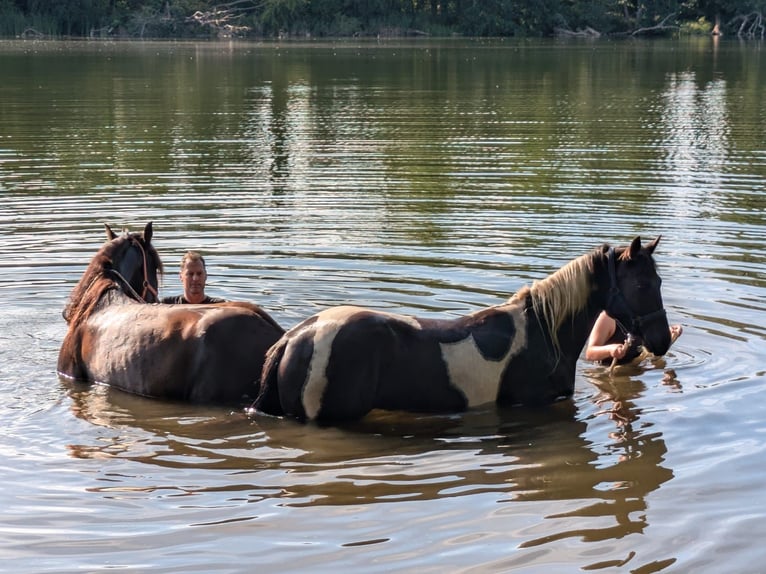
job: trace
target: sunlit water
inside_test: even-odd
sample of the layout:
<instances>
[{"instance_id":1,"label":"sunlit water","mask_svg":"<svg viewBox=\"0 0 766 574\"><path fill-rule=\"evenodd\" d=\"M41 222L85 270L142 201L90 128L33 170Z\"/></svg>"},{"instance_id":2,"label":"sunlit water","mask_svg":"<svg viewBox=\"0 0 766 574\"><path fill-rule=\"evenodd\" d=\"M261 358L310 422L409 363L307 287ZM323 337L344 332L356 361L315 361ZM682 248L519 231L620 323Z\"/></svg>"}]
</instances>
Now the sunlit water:
<instances>
[{"instance_id":1,"label":"sunlit water","mask_svg":"<svg viewBox=\"0 0 766 574\"><path fill-rule=\"evenodd\" d=\"M764 232L766 157L766 69L760 44L692 42L565 44L478 42L291 45L0 43L0 300L0 358L3 363L0 448L0 555L3 567L15 572L149 571L548 572L762 572L766 509L761 492L766 465L766 286ZM657 253L668 317L686 330L666 358L613 373L581 361L574 400L540 410L490 408L440 418L380 412L352 426L322 428L236 412L147 400L111 390L65 385L55 375L56 356L66 328L60 314L70 290L105 237L102 222L139 229L150 219L167 268L162 293L178 292L177 262L188 247L208 255L211 294L261 303L285 328L328 305L351 303L430 316L456 316L493 304L601 243L664 235Z\"/></svg>"}]
</instances>

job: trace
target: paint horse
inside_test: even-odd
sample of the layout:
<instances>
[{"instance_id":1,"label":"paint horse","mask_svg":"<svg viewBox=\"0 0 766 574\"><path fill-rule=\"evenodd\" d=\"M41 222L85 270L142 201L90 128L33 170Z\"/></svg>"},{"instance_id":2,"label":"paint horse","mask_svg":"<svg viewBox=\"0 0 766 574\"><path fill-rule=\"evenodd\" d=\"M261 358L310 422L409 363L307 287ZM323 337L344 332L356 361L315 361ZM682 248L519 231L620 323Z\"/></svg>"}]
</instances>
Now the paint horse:
<instances>
[{"instance_id":1,"label":"paint horse","mask_svg":"<svg viewBox=\"0 0 766 574\"><path fill-rule=\"evenodd\" d=\"M210 404L248 404L257 395L260 374L268 348L285 332L263 309L250 303L232 302L210 305L179 305L145 304L157 302L158 275L163 271L160 259L152 243L152 224L148 223L142 233L124 233L118 236L106 225L107 241L96 254L71 294L63 314L69 328L60 349L57 370L63 378L84 382L104 383L128 392L146 396Z\"/></svg>"},{"instance_id":2,"label":"paint horse","mask_svg":"<svg viewBox=\"0 0 766 574\"><path fill-rule=\"evenodd\" d=\"M303 420L337 421L361 418L372 409L443 413L460 411L486 403L540 405L573 395L576 363L600 310L605 310L630 332L641 337L649 351L662 356L670 347L670 334L660 290L661 281L652 256L660 237L644 246L637 236L628 247L613 248L605 245L572 261L548 277L522 289L504 303L452 320L425 319L348 306L328 308L290 329L268 353L261 380L260 394L250 409L273 415L287 415Z\"/></svg>"}]
</instances>

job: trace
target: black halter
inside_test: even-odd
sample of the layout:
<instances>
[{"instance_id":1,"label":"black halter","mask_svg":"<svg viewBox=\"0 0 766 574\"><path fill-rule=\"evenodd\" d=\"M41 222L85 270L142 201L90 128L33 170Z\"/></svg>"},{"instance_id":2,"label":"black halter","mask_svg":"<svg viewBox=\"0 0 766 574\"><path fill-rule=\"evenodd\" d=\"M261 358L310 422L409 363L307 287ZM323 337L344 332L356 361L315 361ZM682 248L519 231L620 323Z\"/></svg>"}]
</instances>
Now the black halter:
<instances>
[{"instance_id":1,"label":"black halter","mask_svg":"<svg viewBox=\"0 0 766 574\"><path fill-rule=\"evenodd\" d=\"M666 315L666 310L662 308L643 315L638 315L634 313L621 291L617 283L615 260L615 250L610 246L607 257L607 263L610 280L610 285L605 308L606 312L613 318L622 331L628 334L641 334L643 325L652 320ZM629 328L622 324L618 317L620 314L628 316L631 323Z\"/></svg>"}]
</instances>

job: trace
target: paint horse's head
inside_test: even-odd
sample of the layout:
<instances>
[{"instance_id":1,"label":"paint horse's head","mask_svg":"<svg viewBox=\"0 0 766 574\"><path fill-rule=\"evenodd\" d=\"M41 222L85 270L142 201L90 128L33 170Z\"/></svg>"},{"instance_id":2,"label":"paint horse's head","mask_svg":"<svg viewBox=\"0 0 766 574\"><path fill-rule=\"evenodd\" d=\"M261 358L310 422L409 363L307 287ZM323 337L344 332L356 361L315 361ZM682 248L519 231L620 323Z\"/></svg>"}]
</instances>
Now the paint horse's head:
<instances>
[{"instance_id":1,"label":"paint horse's head","mask_svg":"<svg viewBox=\"0 0 766 574\"><path fill-rule=\"evenodd\" d=\"M628 247L614 248L605 246L602 251L605 262L604 278L608 284L608 288L604 307L608 315L615 319L623 330L640 338L646 349L655 355L664 355L670 346L671 337L661 294L661 279L658 274L652 255L661 237L659 237L642 247L640 236L636 237Z\"/></svg>"},{"instance_id":2,"label":"paint horse's head","mask_svg":"<svg viewBox=\"0 0 766 574\"><path fill-rule=\"evenodd\" d=\"M115 281L129 297L149 303L159 303L158 292L158 276L162 270L162 265L158 254L151 242L153 231L151 221L145 225L143 233L130 233L126 230L120 235L115 234L108 224L104 224L108 243L106 247L109 257L111 266L110 273Z\"/></svg>"}]
</instances>

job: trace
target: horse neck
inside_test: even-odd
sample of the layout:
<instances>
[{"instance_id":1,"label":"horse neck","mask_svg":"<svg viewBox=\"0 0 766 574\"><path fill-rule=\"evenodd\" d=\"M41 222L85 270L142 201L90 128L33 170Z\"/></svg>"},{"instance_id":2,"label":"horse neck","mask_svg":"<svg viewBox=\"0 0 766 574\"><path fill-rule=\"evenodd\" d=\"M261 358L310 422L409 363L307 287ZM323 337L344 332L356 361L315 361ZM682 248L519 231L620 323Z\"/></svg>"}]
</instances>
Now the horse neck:
<instances>
[{"instance_id":1,"label":"horse neck","mask_svg":"<svg viewBox=\"0 0 766 574\"><path fill-rule=\"evenodd\" d=\"M559 324L556 331L556 338L561 353L575 358L579 357L589 337L596 320L605 307L609 283L607 262L603 252L597 250L586 256L589 258L587 266L588 270L588 291L587 296L579 307L571 309L569 314Z\"/></svg>"},{"instance_id":2,"label":"horse neck","mask_svg":"<svg viewBox=\"0 0 766 574\"><path fill-rule=\"evenodd\" d=\"M567 320L562 323L557 332L557 337L561 354L573 357L579 357L589 337L598 316L601 311L601 307L590 300L581 310L574 314Z\"/></svg>"},{"instance_id":3,"label":"horse neck","mask_svg":"<svg viewBox=\"0 0 766 574\"><path fill-rule=\"evenodd\" d=\"M578 356L586 342L594 323L603 306L603 277L605 270L602 256L595 251L572 261L548 277L534 284L530 293L535 314L539 320L539 324L546 333L555 356L566 355Z\"/></svg>"}]
</instances>

